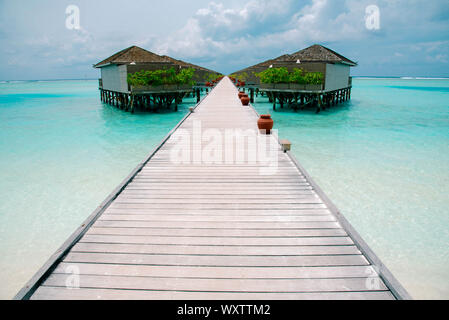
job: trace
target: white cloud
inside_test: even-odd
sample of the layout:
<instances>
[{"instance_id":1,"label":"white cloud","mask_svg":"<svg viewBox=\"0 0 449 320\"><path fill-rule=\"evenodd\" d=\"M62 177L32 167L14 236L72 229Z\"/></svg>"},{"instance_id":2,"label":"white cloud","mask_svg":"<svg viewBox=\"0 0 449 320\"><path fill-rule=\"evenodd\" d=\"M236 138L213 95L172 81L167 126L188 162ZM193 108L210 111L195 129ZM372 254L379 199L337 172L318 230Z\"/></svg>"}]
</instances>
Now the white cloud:
<instances>
[{"instance_id":1,"label":"white cloud","mask_svg":"<svg viewBox=\"0 0 449 320\"><path fill-rule=\"evenodd\" d=\"M63 26L63 11L61 11L61 21L48 19L44 28L34 20L32 30L26 23L15 31L14 36L0 32L1 47L0 58L17 66L32 68L65 68L69 71L71 66L89 69L91 65L119 50L134 44L158 53L189 61L225 72L230 72L275 56L296 51L314 43L321 43L345 54L350 58L361 61L358 70L380 70L379 61L390 63L409 61L410 65L419 61L436 64L447 63L449 48L446 34L449 22L449 2L441 0L429 2L424 6L421 1L394 0L281 0L277 1L259 0L225 2L216 0L193 12L177 30L168 28L174 24L167 18L150 29L143 20L141 29L125 25L111 31L111 25L103 23L112 20L103 18L102 23L84 17L90 13L85 6L81 26L86 29L66 30ZM372 4L379 5L381 16L381 29L375 32L365 29L365 7ZM0 13L2 26L13 25L12 15ZM119 18L116 13L105 9L103 15ZM141 11L150 10L144 7L146 2L141 2ZM415 17L421 20L416 24Z\"/></svg>"}]
</instances>

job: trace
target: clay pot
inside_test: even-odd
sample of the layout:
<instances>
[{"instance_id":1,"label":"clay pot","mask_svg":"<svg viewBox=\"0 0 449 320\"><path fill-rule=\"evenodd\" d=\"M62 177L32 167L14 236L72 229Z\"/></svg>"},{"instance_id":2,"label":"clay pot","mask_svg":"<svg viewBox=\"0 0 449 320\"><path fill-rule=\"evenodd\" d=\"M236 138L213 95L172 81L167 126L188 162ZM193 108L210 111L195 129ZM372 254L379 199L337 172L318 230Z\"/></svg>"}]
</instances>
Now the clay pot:
<instances>
[{"instance_id":1,"label":"clay pot","mask_svg":"<svg viewBox=\"0 0 449 320\"><path fill-rule=\"evenodd\" d=\"M239 91L238 96L240 100L244 95L246 95L246 93L241 91Z\"/></svg>"},{"instance_id":2,"label":"clay pot","mask_svg":"<svg viewBox=\"0 0 449 320\"><path fill-rule=\"evenodd\" d=\"M266 134L270 134L274 124L274 122L271 118L271 115L261 115L257 123L259 130L267 132L266 133Z\"/></svg>"},{"instance_id":3,"label":"clay pot","mask_svg":"<svg viewBox=\"0 0 449 320\"><path fill-rule=\"evenodd\" d=\"M244 106L248 106L250 101L250 99L245 93L245 95L241 97L241 101Z\"/></svg>"}]
</instances>

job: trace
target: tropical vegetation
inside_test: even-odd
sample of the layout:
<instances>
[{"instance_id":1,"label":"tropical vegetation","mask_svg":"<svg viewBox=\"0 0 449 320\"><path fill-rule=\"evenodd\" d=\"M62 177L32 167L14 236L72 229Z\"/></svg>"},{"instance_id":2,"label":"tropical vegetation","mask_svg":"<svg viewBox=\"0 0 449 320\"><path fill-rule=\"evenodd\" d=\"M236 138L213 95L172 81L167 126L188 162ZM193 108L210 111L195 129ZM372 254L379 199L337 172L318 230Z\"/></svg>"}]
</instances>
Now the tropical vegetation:
<instances>
[{"instance_id":1,"label":"tropical vegetation","mask_svg":"<svg viewBox=\"0 0 449 320\"><path fill-rule=\"evenodd\" d=\"M129 84L134 86L143 85L155 86L166 85L171 85L175 84L182 85L193 85L194 83L193 78L195 71L193 68L187 68L181 69L177 74L174 67L169 69L153 70L143 70L133 73L127 74L127 80Z\"/></svg>"},{"instance_id":2,"label":"tropical vegetation","mask_svg":"<svg viewBox=\"0 0 449 320\"><path fill-rule=\"evenodd\" d=\"M260 78L261 83L271 83L275 84L280 83L286 83L309 84L322 84L324 80L324 74L320 72L306 72L300 68L296 68L289 72L287 68L283 67L277 68L269 68L255 75Z\"/></svg>"}]
</instances>

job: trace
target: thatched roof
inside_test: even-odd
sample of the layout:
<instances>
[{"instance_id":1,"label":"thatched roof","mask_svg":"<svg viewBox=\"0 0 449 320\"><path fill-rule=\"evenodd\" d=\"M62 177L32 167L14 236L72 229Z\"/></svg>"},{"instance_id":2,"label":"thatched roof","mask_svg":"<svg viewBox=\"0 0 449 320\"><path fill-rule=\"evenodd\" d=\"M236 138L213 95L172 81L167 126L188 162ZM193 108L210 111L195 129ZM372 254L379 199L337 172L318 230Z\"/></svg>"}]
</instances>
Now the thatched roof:
<instances>
[{"instance_id":1,"label":"thatched roof","mask_svg":"<svg viewBox=\"0 0 449 320\"><path fill-rule=\"evenodd\" d=\"M275 60L279 62L295 62L299 60L302 62L316 62L337 63L341 63L346 64L354 66L358 64L341 55L330 49L320 45L316 44L309 47L289 55L286 55Z\"/></svg>"},{"instance_id":2,"label":"thatched roof","mask_svg":"<svg viewBox=\"0 0 449 320\"><path fill-rule=\"evenodd\" d=\"M132 46L116 53L108 58L94 65L95 69L101 67L105 65L114 64L124 64L133 62L138 63L159 63L168 62L166 58L163 57L151 52L136 46Z\"/></svg>"},{"instance_id":3,"label":"thatched roof","mask_svg":"<svg viewBox=\"0 0 449 320\"><path fill-rule=\"evenodd\" d=\"M169 61L179 65L196 69L208 72L214 73L218 73L218 72L190 63L180 60L172 58L168 56L164 55L165 56L160 56Z\"/></svg>"},{"instance_id":4,"label":"thatched roof","mask_svg":"<svg viewBox=\"0 0 449 320\"><path fill-rule=\"evenodd\" d=\"M165 55L163 56L159 55L144 49L137 46L132 46L116 53L108 58L94 65L95 68L100 68L107 65L114 64L126 64L134 62L135 63L171 63L187 67L191 67L200 70L212 73L217 73L215 71L182 61L183 60L178 60Z\"/></svg>"},{"instance_id":5,"label":"thatched roof","mask_svg":"<svg viewBox=\"0 0 449 320\"><path fill-rule=\"evenodd\" d=\"M285 62L295 62L299 59L301 63L312 62L335 63L341 63L356 67L357 63L356 63L341 55L330 49L320 45L315 44L309 47L299 51L292 54L285 54L273 59L270 59L260 63L235 72L233 73L239 73L248 72L261 67L265 67L267 68L271 65L278 63Z\"/></svg>"},{"instance_id":6,"label":"thatched roof","mask_svg":"<svg viewBox=\"0 0 449 320\"><path fill-rule=\"evenodd\" d=\"M274 63L280 59L285 57L289 55L282 55L282 56L272 59L267 60L257 64L243 69L235 72L232 72L238 74L238 73L249 72L255 70L259 68L263 68L263 67L267 68Z\"/></svg>"}]
</instances>

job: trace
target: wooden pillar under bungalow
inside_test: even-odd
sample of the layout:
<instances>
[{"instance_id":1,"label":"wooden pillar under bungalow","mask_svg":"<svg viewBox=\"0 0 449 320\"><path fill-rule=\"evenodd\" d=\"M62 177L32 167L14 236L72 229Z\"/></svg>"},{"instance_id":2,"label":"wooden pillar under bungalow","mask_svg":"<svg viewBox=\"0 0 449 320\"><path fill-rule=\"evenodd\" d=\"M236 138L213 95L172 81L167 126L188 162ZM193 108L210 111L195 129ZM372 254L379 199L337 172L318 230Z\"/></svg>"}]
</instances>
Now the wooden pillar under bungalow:
<instances>
[{"instance_id":1,"label":"wooden pillar under bungalow","mask_svg":"<svg viewBox=\"0 0 449 320\"><path fill-rule=\"evenodd\" d=\"M254 103L254 88L250 88L250 103Z\"/></svg>"},{"instance_id":2,"label":"wooden pillar under bungalow","mask_svg":"<svg viewBox=\"0 0 449 320\"><path fill-rule=\"evenodd\" d=\"M201 99L200 96L200 89L198 88L197 87L196 92L197 103L199 103Z\"/></svg>"}]
</instances>

